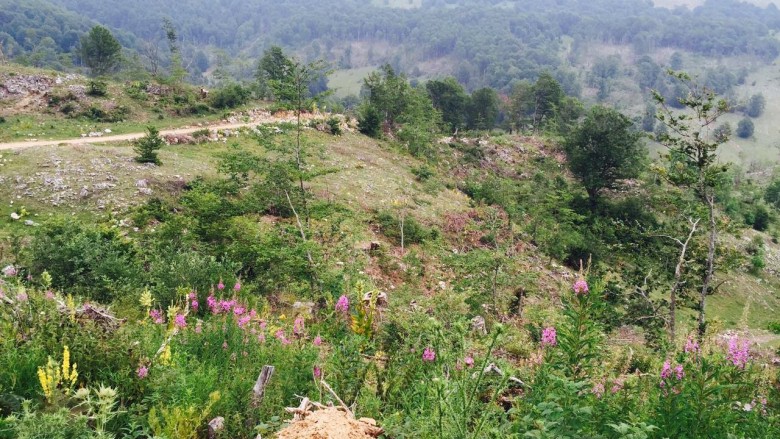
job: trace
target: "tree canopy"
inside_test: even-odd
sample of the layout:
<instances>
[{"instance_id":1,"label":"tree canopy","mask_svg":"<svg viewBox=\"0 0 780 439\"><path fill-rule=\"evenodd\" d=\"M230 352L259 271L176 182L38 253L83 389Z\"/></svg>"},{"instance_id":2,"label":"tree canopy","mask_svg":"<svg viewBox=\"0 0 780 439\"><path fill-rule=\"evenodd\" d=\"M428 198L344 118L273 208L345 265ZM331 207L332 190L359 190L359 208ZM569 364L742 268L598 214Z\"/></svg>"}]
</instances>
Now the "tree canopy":
<instances>
[{"instance_id":1,"label":"tree canopy","mask_svg":"<svg viewBox=\"0 0 780 439\"><path fill-rule=\"evenodd\" d=\"M93 76L101 76L109 73L113 71L118 67L121 60L121 46L117 39L113 36L109 30L101 26L94 26L87 35L81 38L80 51L81 57L84 63L90 70Z\"/></svg>"},{"instance_id":2,"label":"tree canopy","mask_svg":"<svg viewBox=\"0 0 780 439\"><path fill-rule=\"evenodd\" d=\"M592 203L596 203L600 190L616 188L621 180L637 177L642 170L647 152L641 140L642 135L634 129L634 125L632 121L617 111L601 106L595 106L590 110L585 119L570 135L565 142L565 149L571 171L582 183Z\"/></svg>"}]
</instances>

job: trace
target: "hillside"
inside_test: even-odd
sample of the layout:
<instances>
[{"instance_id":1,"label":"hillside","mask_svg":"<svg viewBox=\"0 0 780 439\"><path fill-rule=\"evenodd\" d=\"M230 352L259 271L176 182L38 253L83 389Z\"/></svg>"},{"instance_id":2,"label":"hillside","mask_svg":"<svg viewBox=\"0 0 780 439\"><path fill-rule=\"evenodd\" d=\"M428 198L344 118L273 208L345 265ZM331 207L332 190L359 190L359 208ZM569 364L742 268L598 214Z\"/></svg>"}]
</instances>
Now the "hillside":
<instances>
[{"instance_id":1,"label":"hillside","mask_svg":"<svg viewBox=\"0 0 780 439\"><path fill-rule=\"evenodd\" d=\"M0 437L70 437L268 437L296 420L280 437L288 437L338 410L346 420L329 422L361 431L362 437L683 437L773 436L780 431L776 359L780 272L776 200L759 180L774 180L751 169L729 169L712 187L718 225L717 272L704 309L708 325L698 334L698 290L708 259L705 226L692 236L681 277L673 277L687 223L709 218L694 190L674 182L674 171L686 166L650 160L639 142L632 172L593 190L576 166L572 144L592 119L606 114L619 138L645 142L630 120L604 107L582 108L549 74L530 86L529 93L549 92L557 100L542 120L538 106L526 115L534 124L512 133L496 130L481 111L463 112L474 128L451 136L426 89L387 68L365 84L374 87L356 114L326 113L313 101L304 109L247 97L232 109L216 107L227 87L201 94L198 86L154 80L98 83L85 77L9 64L0 67L0 142L52 139L53 144L0 149L0 285ZM156 163L139 163L134 142L77 143L82 136L143 135L147 126L197 130L166 139ZM497 96L489 92L459 95L465 108ZM667 298L674 283L680 282L676 315ZM265 380L257 377L264 365L275 366ZM669 312L678 331L669 335ZM615 142L609 131L600 143Z\"/></svg>"}]
</instances>

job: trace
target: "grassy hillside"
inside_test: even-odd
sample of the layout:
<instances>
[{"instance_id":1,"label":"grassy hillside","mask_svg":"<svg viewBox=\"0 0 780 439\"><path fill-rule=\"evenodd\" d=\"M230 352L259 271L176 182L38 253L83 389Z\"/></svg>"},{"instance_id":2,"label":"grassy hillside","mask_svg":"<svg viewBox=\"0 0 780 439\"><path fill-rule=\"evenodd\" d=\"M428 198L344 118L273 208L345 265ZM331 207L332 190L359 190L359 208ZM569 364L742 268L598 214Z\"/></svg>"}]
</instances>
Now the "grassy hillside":
<instances>
[{"instance_id":1,"label":"grassy hillside","mask_svg":"<svg viewBox=\"0 0 780 439\"><path fill-rule=\"evenodd\" d=\"M688 430L711 438L740 426L752 437L770 437L779 430L776 402L766 403L766 414L734 409L734 403L775 397L776 371L769 366L780 338L767 329L777 322L780 250L770 234L748 230L740 211L723 213L718 280L724 282L707 303L708 328L700 349L688 350L695 328L694 287L681 289L677 339L666 345L663 330L641 322L667 295L678 247L661 233L681 219L678 191L649 172L616 190L607 190L595 209L568 168L559 133L534 136L481 132L455 137L433 136L425 155L416 156L391 131L378 140L361 135L351 119L338 115L307 115L301 134L287 117L224 133L214 141L163 146L159 165L136 163L131 143L20 148L1 152L0 163L0 251L0 399L3 403L0 436L63 429L97 435L101 430L126 437L196 438L210 420L222 416L225 436L242 438L278 432L302 394L322 403L342 401L358 415L375 418L389 437L516 437L545 430L552 437L609 437L618 423L652 437L674 437ZM217 114L181 117L175 113L183 105L152 97L140 102L127 95L127 84L108 83L109 98L77 98L74 105L104 105L111 100L131 108L132 121L100 125L126 131L151 123L158 113L169 126L205 124ZM48 126L44 135L62 139L84 128L84 121L47 106L24 105L6 112L2 128L27 120ZM744 182L727 194L738 209L748 209L759 189ZM251 393L262 364L277 367L262 398ZM26 76L55 81L51 71L3 69L3 81ZM730 388L728 395L697 400L698 383ZM47 90L49 96L86 83L81 77ZM691 245L691 261L702 260L704 234ZM708 412L707 423L689 422L685 410ZM79 368L71 375L62 369L66 354ZM250 108L218 117L242 119ZM22 411L21 398L33 400L33 411ZM73 409L86 390L95 396ZM685 281L698 282L695 265ZM749 359L738 352L750 342ZM339 133L327 122L337 116ZM761 268L749 261L762 254ZM573 400L584 409L569 410Z\"/></svg>"}]
</instances>

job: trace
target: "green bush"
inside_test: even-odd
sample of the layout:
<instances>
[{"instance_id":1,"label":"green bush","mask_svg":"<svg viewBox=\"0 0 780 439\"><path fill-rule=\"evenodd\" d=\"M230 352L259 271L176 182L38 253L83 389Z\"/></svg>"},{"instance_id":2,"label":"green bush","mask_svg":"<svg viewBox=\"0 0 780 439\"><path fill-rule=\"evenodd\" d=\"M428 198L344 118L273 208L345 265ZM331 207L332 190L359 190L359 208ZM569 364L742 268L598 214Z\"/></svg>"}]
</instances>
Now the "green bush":
<instances>
[{"instance_id":1,"label":"green bush","mask_svg":"<svg viewBox=\"0 0 780 439\"><path fill-rule=\"evenodd\" d=\"M408 214L404 219L403 226L404 244L419 244L431 239L436 239L438 236L438 231L424 227L416 220ZM377 221L382 232L386 237L394 241L397 245L401 245L401 221L398 213L382 212L377 215Z\"/></svg>"},{"instance_id":2,"label":"green bush","mask_svg":"<svg viewBox=\"0 0 780 439\"><path fill-rule=\"evenodd\" d=\"M141 268L137 259L138 252L133 243L122 237L117 229L83 224L76 220L65 219L51 221L38 228L33 236L29 249L29 265L34 276L38 276L46 270L52 277L52 285L60 289L80 293L98 301L109 302L122 293L138 285L141 275Z\"/></svg>"},{"instance_id":3,"label":"green bush","mask_svg":"<svg viewBox=\"0 0 780 439\"><path fill-rule=\"evenodd\" d=\"M215 91L211 93L209 100L212 107L219 109L226 109L235 108L244 104L247 102L251 95L251 89L246 88L239 84L231 84Z\"/></svg>"},{"instance_id":4,"label":"green bush","mask_svg":"<svg viewBox=\"0 0 780 439\"><path fill-rule=\"evenodd\" d=\"M108 95L108 87L105 81L94 79L96 80L90 80L88 84L87 94L94 97L104 97Z\"/></svg>"},{"instance_id":5,"label":"green bush","mask_svg":"<svg viewBox=\"0 0 780 439\"><path fill-rule=\"evenodd\" d=\"M134 142L134 150L137 155L134 159L140 163L152 163L157 165L161 165L161 162L157 154L157 150L161 149L165 143L159 135L159 131L153 126L147 126L147 134Z\"/></svg>"}]
</instances>

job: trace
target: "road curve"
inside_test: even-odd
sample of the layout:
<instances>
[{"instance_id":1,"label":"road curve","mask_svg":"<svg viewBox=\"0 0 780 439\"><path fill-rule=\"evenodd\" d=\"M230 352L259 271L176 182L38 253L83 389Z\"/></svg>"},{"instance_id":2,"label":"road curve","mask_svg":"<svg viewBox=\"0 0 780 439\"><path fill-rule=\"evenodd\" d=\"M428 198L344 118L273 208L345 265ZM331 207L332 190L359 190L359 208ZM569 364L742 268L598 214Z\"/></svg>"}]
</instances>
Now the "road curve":
<instances>
[{"instance_id":1,"label":"road curve","mask_svg":"<svg viewBox=\"0 0 780 439\"><path fill-rule=\"evenodd\" d=\"M81 137L72 139L21 141L16 142L0 143L0 150L5 150L20 149L39 146L64 145L104 143L135 140L144 136L145 132L133 133L96 137ZM256 126L259 122L258 121L247 123L237 123L219 124L165 130L160 131L160 136L169 135L175 135L190 134L196 131L207 128L212 130L225 129L234 129L244 127Z\"/></svg>"}]
</instances>

